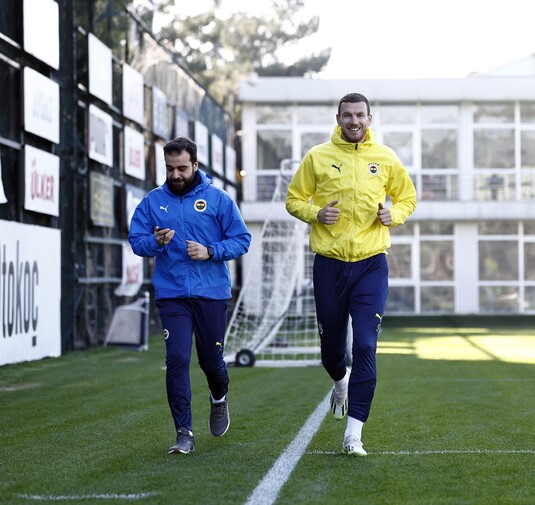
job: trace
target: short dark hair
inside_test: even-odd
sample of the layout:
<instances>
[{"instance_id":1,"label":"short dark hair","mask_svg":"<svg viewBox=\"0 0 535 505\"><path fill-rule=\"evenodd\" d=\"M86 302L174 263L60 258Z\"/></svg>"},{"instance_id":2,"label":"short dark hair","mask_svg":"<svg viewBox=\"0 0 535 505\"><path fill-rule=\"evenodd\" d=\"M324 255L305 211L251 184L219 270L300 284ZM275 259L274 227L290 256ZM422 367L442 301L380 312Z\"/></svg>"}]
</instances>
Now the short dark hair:
<instances>
[{"instance_id":1,"label":"short dark hair","mask_svg":"<svg viewBox=\"0 0 535 505\"><path fill-rule=\"evenodd\" d=\"M195 142L190 139L186 137L178 137L171 140L164 145L163 149L165 154L179 154L186 150L189 153L191 162L196 164L197 160L197 146Z\"/></svg>"},{"instance_id":2,"label":"short dark hair","mask_svg":"<svg viewBox=\"0 0 535 505\"><path fill-rule=\"evenodd\" d=\"M368 117L371 113L369 101L366 96L359 93L349 93L342 97L339 102L338 107L338 116L340 113L341 104L347 102L351 103L355 103L364 102L367 107L367 111Z\"/></svg>"}]
</instances>

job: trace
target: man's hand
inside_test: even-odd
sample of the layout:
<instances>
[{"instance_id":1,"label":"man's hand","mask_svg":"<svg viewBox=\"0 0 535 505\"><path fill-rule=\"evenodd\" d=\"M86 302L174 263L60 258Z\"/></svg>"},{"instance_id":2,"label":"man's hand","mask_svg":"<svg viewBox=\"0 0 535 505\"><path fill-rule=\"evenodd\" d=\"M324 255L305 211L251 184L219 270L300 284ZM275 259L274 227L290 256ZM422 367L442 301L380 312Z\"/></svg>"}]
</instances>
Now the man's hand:
<instances>
[{"instance_id":1,"label":"man's hand","mask_svg":"<svg viewBox=\"0 0 535 505\"><path fill-rule=\"evenodd\" d=\"M333 207L340 202L336 200L331 202L326 206L319 211L317 217L319 222L329 225L335 224L337 221L340 213L340 209Z\"/></svg>"},{"instance_id":2,"label":"man's hand","mask_svg":"<svg viewBox=\"0 0 535 505\"><path fill-rule=\"evenodd\" d=\"M186 239L187 249L188 255L194 260L208 260L209 256L207 247L199 243L192 241Z\"/></svg>"},{"instance_id":3,"label":"man's hand","mask_svg":"<svg viewBox=\"0 0 535 505\"><path fill-rule=\"evenodd\" d=\"M159 246L164 246L168 244L171 240L175 234L175 230L170 230L172 229L166 228L162 229L157 226L154 228L154 232L156 239L156 240Z\"/></svg>"},{"instance_id":4,"label":"man's hand","mask_svg":"<svg viewBox=\"0 0 535 505\"><path fill-rule=\"evenodd\" d=\"M378 203L378 210L377 215L382 225L387 227L392 225L393 221L391 214L389 209L384 207L382 203Z\"/></svg>"}]
</instances>

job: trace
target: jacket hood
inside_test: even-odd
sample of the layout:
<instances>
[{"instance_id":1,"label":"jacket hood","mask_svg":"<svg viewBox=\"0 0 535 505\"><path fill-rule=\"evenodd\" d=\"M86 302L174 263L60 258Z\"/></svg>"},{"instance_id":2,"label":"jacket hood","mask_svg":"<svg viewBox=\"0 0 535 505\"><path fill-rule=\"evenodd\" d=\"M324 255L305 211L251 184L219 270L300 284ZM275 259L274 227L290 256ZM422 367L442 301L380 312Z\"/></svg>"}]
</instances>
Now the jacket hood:
<instances>
[{"instance_id":1,"label":"jacket hood","mask_svg":"<svg viewBox=\"0 0 535 505\"><path fill-rule=\"evenodd\" d=\"M335 144L343 146L354 146L355 143L345 141L341 135L341 127L338 125L336 125L333 132L331 137L331 141ZM375 138L375 134L374 130L369 126L366 132L364 144L376 144Z\"/></svg>"}]
</instances>

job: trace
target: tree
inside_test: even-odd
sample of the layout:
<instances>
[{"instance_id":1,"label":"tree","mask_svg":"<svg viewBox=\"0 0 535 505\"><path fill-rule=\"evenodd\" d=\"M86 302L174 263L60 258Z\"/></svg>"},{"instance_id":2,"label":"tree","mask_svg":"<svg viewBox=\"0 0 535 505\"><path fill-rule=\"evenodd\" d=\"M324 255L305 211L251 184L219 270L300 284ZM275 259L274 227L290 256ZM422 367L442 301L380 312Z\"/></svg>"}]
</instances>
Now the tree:
<instances>
[{"instance_id":1,"label":"tree","mask_svg":"<svg viewBox=\"0 0 535 505\"><path fill-rule=\"evenodd\" d=\"M74 0L73 9L76 24L87 31L91 32L115 52L113 53L119 57L122 50L121 41L128 33L129 23L125 10L132 2L132 0L94 0L90 2L86 0Z\"/></svg>"},{"instance_id":2,"label":"tree","mask_svg":"<svg viewBox=\"0 0 535 505\"><path fill-rule=\"evenodd\" d=\"M319 72L327 63L330 57L330 47L315 54L310 53L301 55L292 61L287 59L288 51L294 49L297 43L312 35L319 29L319 16L306 18L302 11L304 7L304 0L271 0L272 8L268 14L258 15L247 12L236 12L226 17L221 8L221 0L214 0L210 11L197 15L188 17L183 14L174 15L174 20L163 27L158 35L162 40L166 40L173 44L184 65L201 84L205 86L211 95L224 104L236 91L236 86L241 78L253 73L263 76L305 76ZM172 10L171 0L164 1L159 6L160 12L170 14Z\"/></svg>"}]
</instances>

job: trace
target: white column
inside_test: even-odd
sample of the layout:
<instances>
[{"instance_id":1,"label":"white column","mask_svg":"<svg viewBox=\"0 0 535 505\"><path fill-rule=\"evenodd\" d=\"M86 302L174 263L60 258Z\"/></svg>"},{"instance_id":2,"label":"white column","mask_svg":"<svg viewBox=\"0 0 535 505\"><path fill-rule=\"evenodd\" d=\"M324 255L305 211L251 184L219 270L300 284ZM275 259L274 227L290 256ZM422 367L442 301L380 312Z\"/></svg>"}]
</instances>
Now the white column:
<instances>
[{"instance_id":1,"label":"white column","mask_svg":"<svg viewBox=\"0 0 535 505\"><path fill-rule=\"evenodd\" d=\"M478 248L478 240L477 223L468 223L457 223L455 229L455 275L455 313L466 314L477 313L479 308L478 297L478 271L479 267Z\"/></svg>"}]
</instances>

